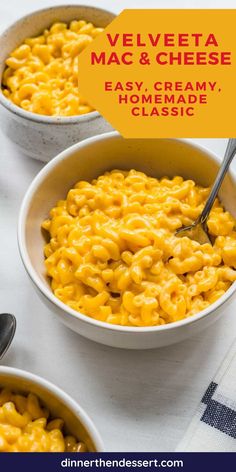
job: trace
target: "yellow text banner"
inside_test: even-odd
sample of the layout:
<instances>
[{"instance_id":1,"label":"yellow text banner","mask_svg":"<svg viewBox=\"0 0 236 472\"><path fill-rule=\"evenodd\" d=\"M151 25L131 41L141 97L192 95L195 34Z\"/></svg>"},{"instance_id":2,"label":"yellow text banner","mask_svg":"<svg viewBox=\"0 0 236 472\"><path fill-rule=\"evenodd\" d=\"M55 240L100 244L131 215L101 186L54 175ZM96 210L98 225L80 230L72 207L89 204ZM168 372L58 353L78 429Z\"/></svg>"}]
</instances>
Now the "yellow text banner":
<instances>
[{"instance_id":1,"label":"yellow text banner","mask_svg":"<svg viewBox=\"0 0 236 472\"><path fill-rule=\"evenodd\" d=\"M140 137L151 138L160 137L236 137L236 92L235 88L236 68L235 34L236 10L124 10L91 45L87 47L79 57L79 87L82 95L126 138Z\"/></svg>"}]
</instances>

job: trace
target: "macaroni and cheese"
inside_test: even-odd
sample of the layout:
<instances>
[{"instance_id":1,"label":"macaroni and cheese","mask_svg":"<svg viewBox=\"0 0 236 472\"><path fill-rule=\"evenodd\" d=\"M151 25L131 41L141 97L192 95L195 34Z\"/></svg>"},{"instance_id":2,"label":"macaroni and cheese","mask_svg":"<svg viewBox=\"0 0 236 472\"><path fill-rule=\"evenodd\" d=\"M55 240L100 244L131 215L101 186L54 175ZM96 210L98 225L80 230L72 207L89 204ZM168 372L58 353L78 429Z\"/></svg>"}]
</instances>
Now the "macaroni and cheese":
<instances>
[{"instance_id":1,"label":"macaroni and cheese","mask_svg":"<svg viewBox=\"0 0 236 472\"><path fill-rule=\"evenodd\" d=\"M116 170L106 173L91 182L80 181L69 191L66 199L59 201L50 213L50 218L43 222L42 227L49 233L50 241L45 245L46 268L55 296L70 307L98 320L110 323L137 327L160 325L183 319L204 309L223 295L236 278L236 231L235 220L216 199L208 221L208 230L214 240L214 244L201 244L186 237L179 238L174 235L178 227L192 223L200 214L206 201L210 189L199 186L192 180L185 180L181 177L155 179L135 170L125 171Z\"/></svg>"},{"instance_id":2,"label":"macaroni and cheese","mask_svg":"<svg viewBox=\"0 0 236 472\"><path fill-rule=\"evenodd\" d=\"M41 35L25 39L24 43L14 50L6 60L6 68L3 74L3 94L8 98L16 105L28 111L39 114L53 116L64 116L79 115L91 112L93 109L80 94L78 86L78 57L81 51L98 35L103 31L103 28L99 28L83 20L78 21L74 20L68 25L65 23L54 23L49 29L45 29Z\"/></svg>"},{"instance_id":3,"label":"macaroni and cheese","mask_svg":"<svg viewBox=\"0 0 236 472\"><path fill-rule=\"evenodd\" d=\"M45 408L41 406L39 400L36 395L30 393L26 396L21 394L14 393L7 388L0 390L0 452L87 452L86 446L83 442L79 442L71 435L64 436L63 429L64 424L62 419L58 419L49 418L49 411Z\"/></svg>"}]
</instances>

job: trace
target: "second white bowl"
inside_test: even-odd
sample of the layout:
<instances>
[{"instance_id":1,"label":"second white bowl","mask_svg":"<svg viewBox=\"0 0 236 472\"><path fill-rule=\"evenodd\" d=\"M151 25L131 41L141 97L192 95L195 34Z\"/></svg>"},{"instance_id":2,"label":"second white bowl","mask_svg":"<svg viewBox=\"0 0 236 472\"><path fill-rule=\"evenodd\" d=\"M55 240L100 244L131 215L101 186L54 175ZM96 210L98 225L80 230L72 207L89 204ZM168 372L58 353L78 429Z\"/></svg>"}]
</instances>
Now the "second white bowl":
<instances>
[{"instance_id":1,"label":"second white bowl","mask_svg":"<svg viewBox=\"0 0 236 472\"><path fill-rule=\"evenodd\" d=\"M5 133L13 142L21 152L29 156L42 161L47 162L53 157L69 146L77 142L93 135L106 132L112 129L111 125L96 111L87 114L68 117L53 117L35 114L27 111L17 106L4 96L0 89L0 111L1 127ZM63 5L43 9L32 13L21 18L0 35L0 84L2 81L2 75L5 68L5 61L9 54L28 37L35 36L56 21L69 22L75 19L83 19L94 24L99 27L105 27L115 18L114 14L102 9L90 6L72 5Z\"/></svg>"},{"instance_id":2,"label":"second white bowl","mask_svg":"<svg viewBox=\"0 0 236 472\"><path fill-rule=\"evenodd\" d=\"M50 382L49 382L43 378L26 371L10 367L0 366L0 388L8 388L14 392L24 394L33 393L39 398L43 405L47 407L54 418L62 418L65 423L66 434L71 434L75 436L77 440L80 440L84 442L90 452L102 452L104 449L101 438L92 421L82 408L78 404L78 403L62 390Z\"/></svg>"}]
</instances>

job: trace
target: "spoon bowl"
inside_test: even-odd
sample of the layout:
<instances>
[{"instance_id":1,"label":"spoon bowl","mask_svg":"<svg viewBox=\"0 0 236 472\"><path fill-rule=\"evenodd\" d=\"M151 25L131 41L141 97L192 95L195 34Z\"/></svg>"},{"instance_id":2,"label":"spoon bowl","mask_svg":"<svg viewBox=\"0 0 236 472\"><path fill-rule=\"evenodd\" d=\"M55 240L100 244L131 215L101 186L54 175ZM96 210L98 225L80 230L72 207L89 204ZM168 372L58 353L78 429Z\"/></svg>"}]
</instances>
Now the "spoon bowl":
<instances>
[{"instance_id":1,"label":"spoon bowl","mask_svg":"<svg viewBox=\"0 0 236 472\"><path fill-rule=\"evenodd\" d=\"M187 226L183 226L176 231L176 236L181 237L188 237L193 240L197 241L199 244L203 244L207 243L212 244L211 236L209 235L207 225L207 220L225 176L234 157L236 152L236 139L229 139L227 147L225 153L223 161L217 174L209 196L206 202L202 212L195 222Z\"/></svg>"},{"instance_id":2,"label":"spoon bowl","mask_svg":"<svg viewBox=\"0 0 236 472\"><path fill-rule=\"evenodd\" d=\"M16 319L14 315L6 313L2 313L1 315L0 313L0 359L3 359L2 358L7 351L12 341L15 334L16 328Z\"/></svg>"},{"instance_id":3,"label":"spoon bowl","mask_svg":"<svg viewBox=\"0 0 236 472\"><path fill-rule=\"evenodd\" d=\"M201 244L212 244L212 240L211 237L208 232L207 226L202 225L199 221L197 221L193 224L188 226L184 226L180 228L180 229L176 231L176 236L179 237L187 237L192 240L194 240L200 243Z\"/></svg>"}]
</instances>

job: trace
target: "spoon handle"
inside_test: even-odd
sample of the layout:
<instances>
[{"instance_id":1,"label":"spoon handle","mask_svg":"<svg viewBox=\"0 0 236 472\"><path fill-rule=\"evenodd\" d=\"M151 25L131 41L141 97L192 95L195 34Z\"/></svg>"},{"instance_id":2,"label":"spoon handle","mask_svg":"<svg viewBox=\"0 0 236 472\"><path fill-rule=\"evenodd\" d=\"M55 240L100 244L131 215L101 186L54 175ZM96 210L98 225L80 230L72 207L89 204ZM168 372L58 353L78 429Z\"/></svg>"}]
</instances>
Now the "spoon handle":
<instances>
[{"instance_id":1,"label":"spoon handle","mask_svg":"<svg viewBox=\"0 0 236 472\"><path fill-rule=\"evenodd\" d=\"M236 140L235 138L233 139L229 139L227 147L225 153L224 158L219 170L213 186L204 208L199 218L199 221L202 225L206 222L215 200L224 178L227 171L235 155L236 151Z\"/></svg>"}]
</instances>

